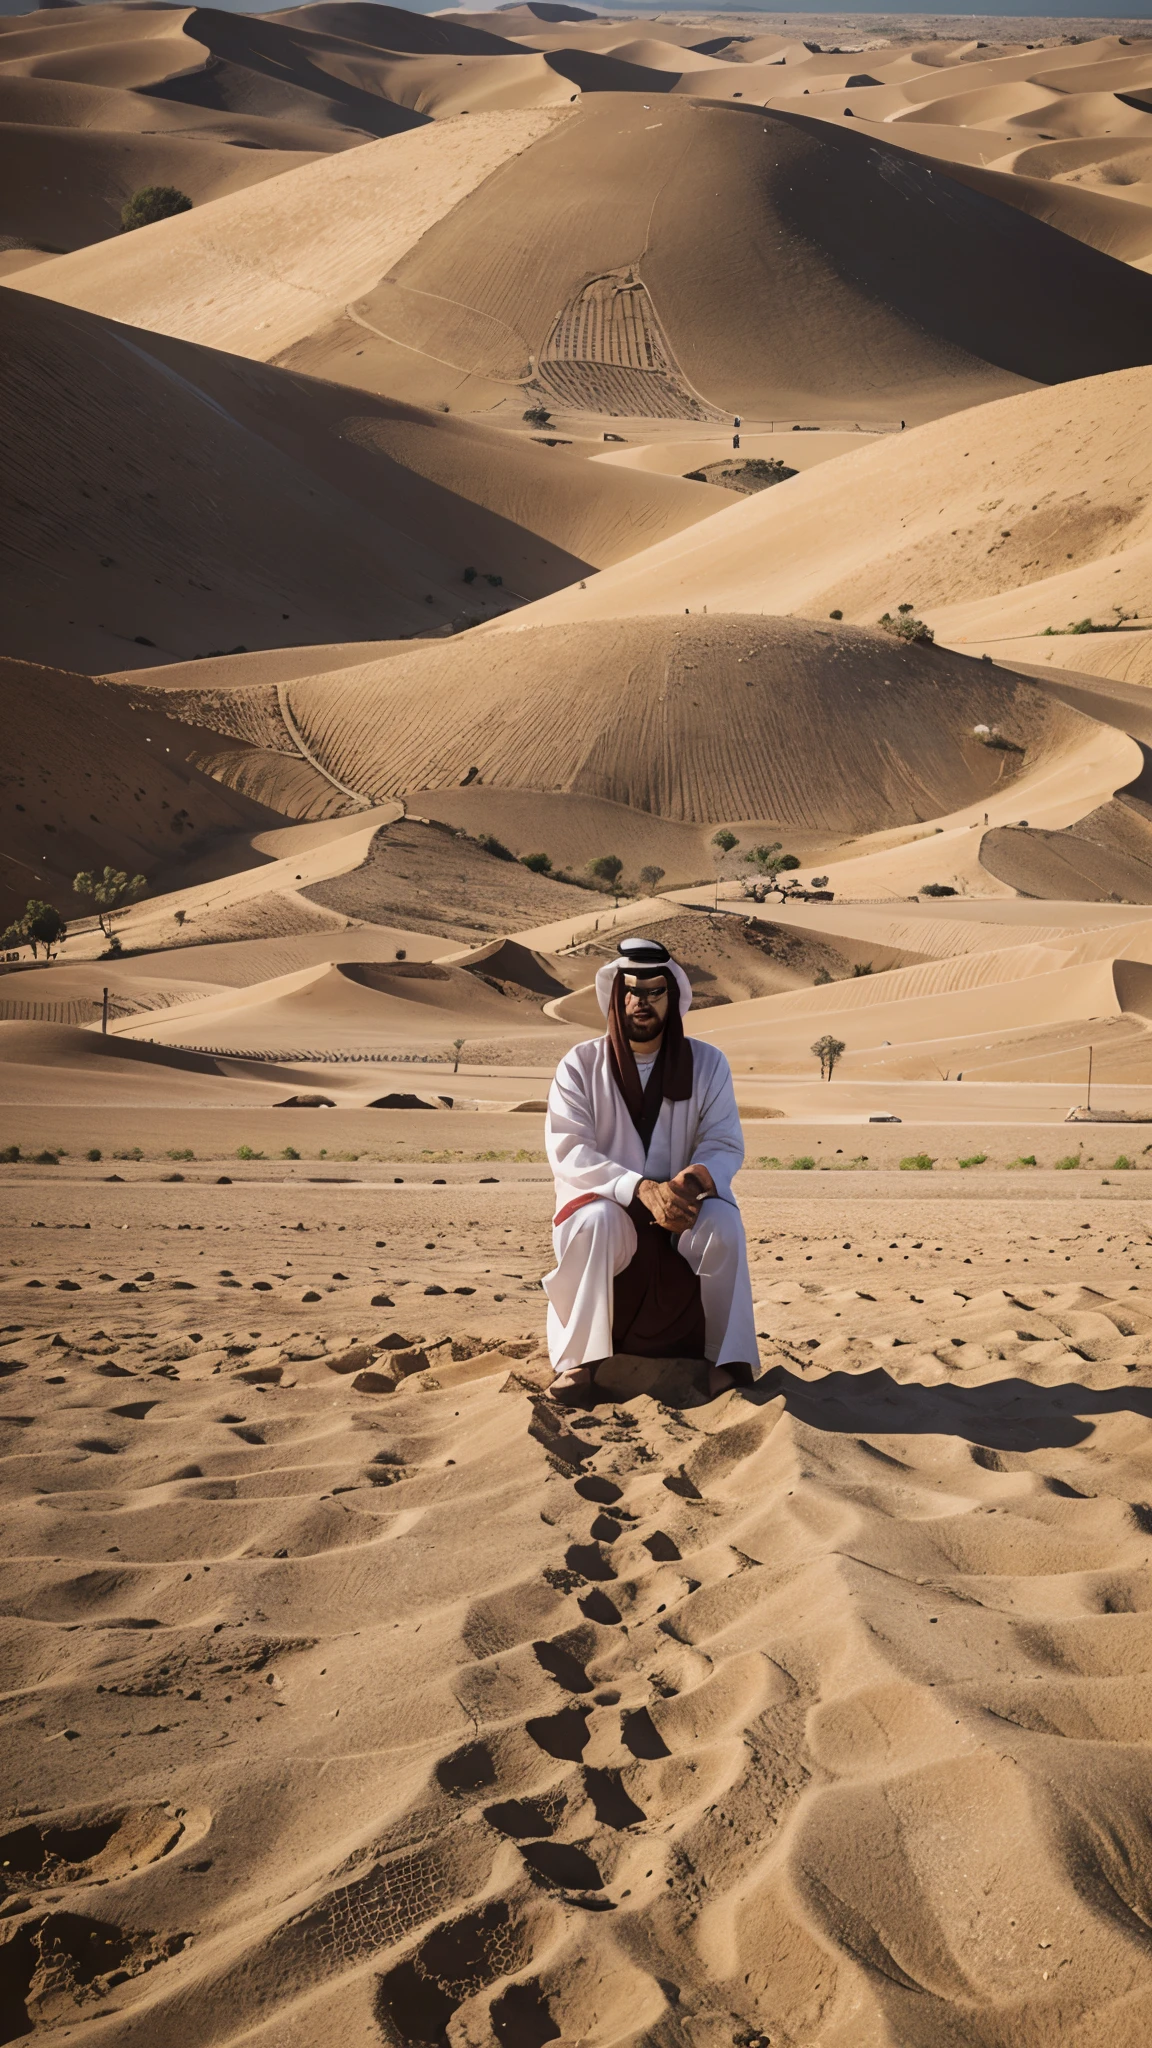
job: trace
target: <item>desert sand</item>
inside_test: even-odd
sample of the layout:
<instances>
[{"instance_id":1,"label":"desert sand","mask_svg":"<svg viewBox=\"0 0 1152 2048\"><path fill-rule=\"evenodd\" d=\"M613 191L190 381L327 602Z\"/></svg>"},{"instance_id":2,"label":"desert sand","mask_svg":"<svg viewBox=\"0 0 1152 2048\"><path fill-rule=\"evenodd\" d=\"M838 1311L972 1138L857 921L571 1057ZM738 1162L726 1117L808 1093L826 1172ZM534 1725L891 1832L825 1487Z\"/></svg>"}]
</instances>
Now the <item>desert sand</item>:
<instances>
[{"instance_id":1,"label":"desert sand","mask_svg":"<svg viewBox=\"0 0 1152 2048\"><path fill-rule=\"evenodd\" d=\"M14 927L0 947L0 1462L7 1754L0 1828L0 2037L157 2048L996 2048L1142 2048L1152 2029L1147 1811L1152 1141L1152 41L1139 24L611 15L550 2L423 16L364 0L324 0L263 15L105 0L0 19L0 505L0 931L41 900L68 923L49 956ZM602 1027L593 981L625 932L665 942L693 984L688 1030L730 1059L747 1152L740 1179L764 1379L708 1400L704 1361L608 1360L584 1413L550 1399L541 1278L552 1259L544 1103L557 1059ZM119 209L144 184L178 185L191 208L124 234ZM106 868L140 882L100 923L74 878Z\"/></svg>"}]
</instances>

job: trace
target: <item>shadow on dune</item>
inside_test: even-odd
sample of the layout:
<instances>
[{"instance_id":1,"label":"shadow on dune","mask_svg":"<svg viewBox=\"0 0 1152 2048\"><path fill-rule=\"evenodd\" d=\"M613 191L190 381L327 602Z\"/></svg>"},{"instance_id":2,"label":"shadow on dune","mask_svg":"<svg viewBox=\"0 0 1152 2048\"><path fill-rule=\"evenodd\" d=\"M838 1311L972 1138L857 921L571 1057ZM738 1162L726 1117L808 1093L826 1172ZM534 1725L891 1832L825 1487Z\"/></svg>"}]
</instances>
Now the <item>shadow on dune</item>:
<instances>
[{"instance_id":1,"label":"shadow on dune","mask_svg":"<svg viewBox=\"0 0 1152 2048\"><path fill-rule=\"evenodd\" d=\"M1152 1389L1140 1387L1091 1389L1074 1382L1047 1388L1016 1377L975 1386L900 1384L882 1369L864 1374L833 1373L814 1385L779 1367L771 1369L744 1398L758 1404L784 1395L788 1412L809 1426L822 1431L862 1435L946 1434L992 1450L1022 1452L1078 1446L1094 1433L1093 1416L1124 1412L1152 1419Z\"/></svg>"}]
</instances>

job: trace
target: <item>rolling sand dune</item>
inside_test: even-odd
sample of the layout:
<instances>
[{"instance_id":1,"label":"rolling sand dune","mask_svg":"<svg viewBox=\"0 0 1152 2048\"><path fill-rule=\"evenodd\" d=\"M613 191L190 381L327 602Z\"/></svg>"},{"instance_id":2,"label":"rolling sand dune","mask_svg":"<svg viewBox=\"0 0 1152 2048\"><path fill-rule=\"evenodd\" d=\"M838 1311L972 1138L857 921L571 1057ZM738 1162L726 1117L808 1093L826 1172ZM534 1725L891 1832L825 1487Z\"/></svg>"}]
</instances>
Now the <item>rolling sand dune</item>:
<instances>
[{"instance_id":1,"label":"rolling sand dune","mask_svg":"<svg viewBox=\"0 0 1152 2048\"><path fill-rule=\"evenodd\" d=\"M942 217L937 201L938 172L821 124L676 102L651 111L630 94L592 99L500 170L425 235L353 309L394 346L388 368L399 391L425 354L467 373L476 404L519 395L535 363L534 393L566 411L702 418L709 405L754 416L875 422L921 419L1039 382L1113 369L1143 359L1152 284L982 195L951 188ZM336 374L347 375L339 326L331 337L315 331L301 364L319 375L329 346ZM557 191L579 193L578 212L559 237L553 228ZM1071 277L1080 269L1096 312L1078 317ZM68 289L60 268L37 271L36 290ZM915 244L921 254L913 267L898 253ZM998 282L988 289L991 248Z\"/></svg>"},{"instance_id":2,"label":"rolling sand dune","mask_svg":"<svg viewBox=\"0 0 1152 2048\"><path fill-rule=\"evenodd\" d=\"M520 1038L538 1032L543 1040L538 1057L548 1059L550 1038L561 1050L579 1034L543 1016L540 1004L529 996L498 993L483 977L464 968L414 960L365 962L347 961L334 965L319 964L239 990L193 997L175 1009L152 1013L143 1022L129 1019L114 1026L117 1036L190 1047L279 1053L294 1059L307 1059L313 1047L328 1052L359 1052L429 1040L440 1050L457 1037L482 1037L514 1031Z\"/></svg>"},{"instance_id":3,"label":"rolling sand dune","mask_svg":"<svg viewBox=\"0 0 1152 2048\"><path fill-rule=\"evenodd\" d=\"M374 337L369 366L394 394L432 402L433 385L467 405L520 399L525 389L564 409L696 419L734 408L761 417L914 421L1043 382L1112 370L1144 356L1152 282L983 194L949 186L947 208L938 205L939 170L820 123L677 102L652 115L634 95L605 94L564 116L543 112L479 116L339 156L130 237L20 274L28 290L180 336L354 380L359 375L348 319ZM293 271L271 273L266 250L289 237ZM555 233L557 192L578 193L575 214ZM355 213L338 239L325 234L330 205ZM914 243L921 253L912 267L899 254Z\"/></svg>"},{"instance_id":4,"label":"rolling sand dune","mask_svg":"<svg viewBox=\"0 0 1152 2048\"><path fill-rule=\"evenodd\" d=\"M306 677L289 687L293 717L315 756L335 776L375 797L469 782L593 796L672 820L762 819L836 832L865 832L981 802L1012 782L1027 758L1029 771L1079 745L1094 728L1006 672L851 629L751 618L696 619L593 627L559 634L474 635L329 677ZM1028 754L996 751L973 736L973 727L991 719ZM799 744L813 730L822 735L818 752ZM566 719L558 729L555 706L562 691ZM620 700L620 673L630 675L628 696Z\"/></svg>"},{"instance_id":5,"label":"rolling sand dune","mask_svg":"<svg viewBox=\"0 0 1152 2048\"><path fill-rule=\"evenodd\" d=\"M281 197L259 187L217 204L155 224L111 245L37 267L43 295L174 336L269 359L369 290L387 268L508 155L524 149L562 115L539 111L475 116L466 123L442 123L389 139L387 148L363 147L308 166ZM340 220L340 235L330 232L334 216Z\"/></svg>"},{"instance_id":6,"label":"rolling sand dune","mask_svg":"<svg viewBox=\"0 0 1152 2048\"><path fill-rule=\"evenodd\" d=\"M120 691L82 677L10 660L0 661L0 715L5 735L5 770L0 792L4 847L0 859L0 929L31 895L54 897L79 917L89 910L72 897L71 882L78 870L108 865L149 875L197 860L220 837L254 832L273 822L272 814L189 765L191 735L160 715L132 710Z\"/></svg>"},{"instance_id":7,"label":"rolling sand dune","mask_svg":"<svg viewBox=\"0 0 1152 2048\"><path fill-rule=\"evenodd\" d=\"M6 337L2 395L8 434L4 523L11 538L4 637L9 650L95 671L154 664L157 649L178 659L258 645L386 638L479 619L579 577L595 564L698 518L716 501L709 487L561 459L558 468L487 430L445 422L452 444L439 451L433 422L362 393L350 408L347 392L209 350L181 345L15 292L3 292L0 317ZM75 410L59 407L61 385L85 399ZM542 535L519 522L539 517ZM142 463L153 483L139 490Z\"/></svg>"},{"instance_id":8,"label":"rolling sand dune","mask_svg":"<svg viewBox=\"0 0 1152 2048\"><path fill-rule=\"evenodd\" d=\"M880 438L835 464L818 467L713 516L707 525L517 617L519 626L701 608L805 612L820 618L836 607L866 623L903 601L913 602L942 639L981 646L1092 614L1107 623L1114 607L1152 611L1148 440L1141 424L1152 404L1152 371L1136 370L1010 399L922 427L913 434Z\"/></svg>"}]
</instances>

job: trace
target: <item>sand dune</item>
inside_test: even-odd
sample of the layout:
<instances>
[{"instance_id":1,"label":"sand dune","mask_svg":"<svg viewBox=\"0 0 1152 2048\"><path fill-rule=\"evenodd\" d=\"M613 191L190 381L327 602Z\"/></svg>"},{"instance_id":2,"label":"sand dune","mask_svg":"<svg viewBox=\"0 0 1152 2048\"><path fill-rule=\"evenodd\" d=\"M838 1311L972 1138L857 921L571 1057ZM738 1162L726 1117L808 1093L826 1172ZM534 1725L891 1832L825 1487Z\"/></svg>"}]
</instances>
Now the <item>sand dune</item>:
<instances>
[{"instance_id":1,"label":"sand dune","mask_svg":"<svg viewBox=\"0 0 1152 2048\"><path fill-rule=\"evenodd\" d=\"M326 677L304 677L289 687L293 718L314 754L332 774L375 797L464 782L593 796L672 820L763 819L833 831L867 832L978 802L1071 747L1094 729L1006 672L855 630L752 618L695 618L656 625L639 622L546 634L474 635ZM1027 753L990 749L972 734L975 725L992 720ZM817 729L825 736L819 754L800 746L800 736ZM631 688L622 703L617 682L623 667L631 674ZM565 724L556 728L557 692L563 690Z\"/></svg>"},{"instance_id":2,"label":"sand dune","mask_svg":"<svg viewBox=\"0 0 1152 2048\"><path fill-rule=\"evenodd\" d=\"M120 691L79 676L5 659L0 662L0 706L5 738L5 786L3 790L3 847L0 856L0 929L31 895L55 899L65 914L86 915L92 907L72 897L71 881L78 870L109 865L154 878L197 860L220 839L251 833L275 821L269 812L198 771L189 761L191 734L159 715L133 711Z\"/></svg>"},{"instance_id":3,"label":"sand dune","mask_svg":"<svg viewBox=\"0 0 1152 2048\"><path fill-rule=\"evenodd\" d=\"M48 125L20 124L0 118L0 234L42 251L57 252L83 247L119 233L121 208L134 192L147 185L174 184L200 205L307 164L313 157L304 149L236 147L207 135L152 135L64 130Z\"/></svg>"},{"instance_id":4,"label":"sand dune","mask_svg":"<svg viewBox=\"0 0 1152 2048\"><path fill-rule=\"evenodd\" d=\"M248 647L407 636L486 617L564 583L652 537L695 520L716 501L708 487L569 461L446 421L451 443L438 450L432 422L361 393L351 417L347 392L211 351L175 343L12 291L0 293L0 316L7 338L3 376L8 442L5 526L17 548L10 560L4 637L8 650L95 671L152 665L159 650L178 659ZM61 384L85 399L75 412L59 408ZM141 463L152 483L140 494ZM543 533L519 523L539 517Z\"/></svg>"},{"instance_id":5,"label":"sand dune","mask_svg":"<svg viewBox=\"0 0 1152 2048\"><path fill-rule=\"evenodd\" d=\"M547 1059L550 1037L561 1050L579 1034L544 1016L541 997L496 992L483 976L460 966L418 960L361 962L348 959L333 965L325 962L243 988L191 998L179 1006L115 1024L116 1036L159 1044L278 1054L305 1061L313 1048L325 1053L376 1053L382 1047L428 1044L447 1054L455 1037L478 1039L513 1032L519 1039L541 1034L540 1057Z\"/></svg>"},{"instance_id":6,"label":"sand dune","mask_svg":"<svg viewBox=\"0 0 1152 2048\"><path fill-rule=\"evenodd\" d=\"M475 405L518 396L535 362L534 392L565 411L706 418L702 404L755 417L877 423L924 418L1043 381L1111 369L1143 358L1150 286L1138 275L979 195L954 190L941 220L930 175L916 160L870 149L846 130L674 101L653 112L631 96L597 96L499 171L419 240L354 307L358 316L394 345L388 371L401 391L426 357L455 364ZM317 331L302 362L318 374L329 342L335 374L347 375L340 329L329 338ZM1071 278L1082 267L1085 293L1109 313L1077 321ZM554 193L578 192L578 218L554 234ZM893 259L912 239L923 245L914 274ZM997 290L987 291L989 246L997 250ZM787 295L777 289L781 265L790 275ZM747 248L774 254L747 265Z\"/></svg>"},{"instance_id":7,"label":"sand dune","mask_svg":"<svg viewBox=\"0 0 1152 2048\"><path fill-rule=\"evenodd\" d=\"M519 616L519 625L701 608L804 612L820 617L835 608L866 622L906 600L926 614L941 639L981 646L1092 614L1107 623L1116 604L1130 611L1151 607L1147 439L1140 425L1152 400L1152 372L1137 370L1014 398L870 444L831 466L823 465L714 516L706 526Z\"/></svg>"},{"instance_id":8,"label":"sand dune","mask_svg":"<svg viewBox=\"0 0 1152 2048\"><path fill-rule=\"evenodd\" d=\"M440 123L307 166L281 197L261 188L234 195L214 206L155 224L111 245L39 267L38 293L153 330L268 360L372 287L382 273L508 155L524 149L561 116L539 111L475 116L466 123ZM340 236L330 233L334 214L340 218Z\"/></svg>"},{"instance_id":9,"label":"sand dune","mask_svg":"<svg viewBox=\"0 0 1152 2048\"><path fill-rule=\"evenodd\" d=\"M655 121L636 97L601 94L566 117L545 112L476 116L339 156L138 234L128 241L23 272L29 290L152 328L355 380L363 349L377 386L430 403L434 387L462 404L521 403L525 389L564 409L691 418L735 408L753 416L877 422L924 418L1041 382L1106 371L1143 356L1150 286L1143 277L983 195L954 189L943 217L924 166L823 124L671 102ZM289 237L294 269L272 273L264 252ZM925 236L933 225L914 273L893 262L896 251ZM577 192L577 215L555 234L556 194ZM354 213L338 240L324 233L331 204ZM745 264L746 247L776 250L772 263ZM995 292L987 290L989 247L997 248ZM775 283L780 263L790 271L787 295ZM218 292L221 263L229 269L228 294Z\"/></svg>"}]
</instances>

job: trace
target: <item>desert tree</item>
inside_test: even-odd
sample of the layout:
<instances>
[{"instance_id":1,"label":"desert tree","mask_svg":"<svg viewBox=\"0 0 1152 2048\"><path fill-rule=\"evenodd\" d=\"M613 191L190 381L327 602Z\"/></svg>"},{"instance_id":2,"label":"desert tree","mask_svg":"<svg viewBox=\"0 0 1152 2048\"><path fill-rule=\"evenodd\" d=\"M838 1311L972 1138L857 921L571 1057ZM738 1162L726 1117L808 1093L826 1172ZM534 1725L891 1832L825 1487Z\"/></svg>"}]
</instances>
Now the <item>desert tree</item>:
<instances>
[{"instance_id":1,"label":"desert tree","mask_svg":"<svg viewBox=\"0 0 1152 2048\"><path fill-rule=\"evenodd\" d=\"M67 922L54 906L40 899L29 899L23 912L0 937L0 947L10 947L25 944L29 945L34 959L38 958L39 948L43 947L46 959L50 961L67 931Z\"/></svg>"},{"instance_id":2,"label":"desert tree","mask_svg":"<svg viewBox=\"0 0 1152 2048\"><path fill-rule=\"evenodd\" d=\"M716 875L714 904L718 907L719 884L727 857L740 843L736 835L726 828L721 828L712 837L711 844L715 850Z\"/></svg>"},{"instance_id":3,"label":"desert tree","mask_svg":"<svg viewBox=\"0 0 1152 2048\"><path fill-rule=\"evenodd\" d=\"M647 894L655 894L659 884L664 877L665 871L661 866L649 864L641 868L639 875L640 884Z\"/></svg>"},{"instance_id":4,"label":"desert tree","mask_svg":"<svg viewBox=\"0 0 1152 2048\"><path fill-rule=\"evenodd\" d=\"M835 1066L846 1050L845 1042L839 1040L830 1034L825 1034L812 1044L811 1051L820 1063L821 1078L830 1082L832 1078Z\"/></svg>"},{"instance_id":5,"label":"desert tree","mask_svg":"<svg viewBox=\"0 0 1152 2048\"><path fill-rule=\"evenodd\" d=\"M143 893L148 885L142 873L131 877L125 872L106 865L101 876L89 871L82 871L74 877L73 888L77 895L89 897L93 902L100 930L113 951L120 951L120 941L114 927L114 920L129 904Z\"/></svg>"},{"instance_id":6,"label":"desert tree","mask_svg":"<svg viewBox=\"0 0 1152 2048\"><path fill-rule=\"evenodd\" d=\"M603 883L613 894L614 900L618 905L620 892L620 878L623 872L624 863L620 857L613 854L599 856L588 862L588 872L594 879Z\"/></svg>"}]
</instances>

